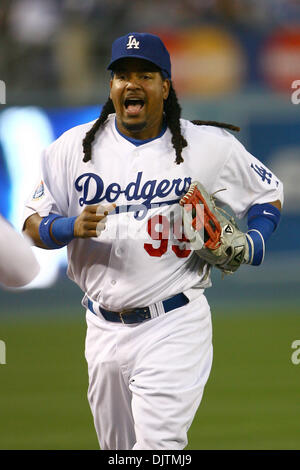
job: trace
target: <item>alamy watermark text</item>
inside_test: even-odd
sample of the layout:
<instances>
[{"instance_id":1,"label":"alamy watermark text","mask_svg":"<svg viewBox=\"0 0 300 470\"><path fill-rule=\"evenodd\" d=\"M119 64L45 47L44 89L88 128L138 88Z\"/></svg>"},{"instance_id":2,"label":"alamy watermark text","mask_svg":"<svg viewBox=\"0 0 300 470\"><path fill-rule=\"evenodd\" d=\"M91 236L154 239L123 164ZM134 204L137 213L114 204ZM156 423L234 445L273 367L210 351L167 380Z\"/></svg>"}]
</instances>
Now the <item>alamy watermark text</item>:
<instances>
[{"instance_id":1,"label":"alamy watermark text","mask_svg":"<svg viewBox=\"0 0 300 470\"><path fill-rule=\"evenodd\" d=\"M4 341L2 340L0 340L0 364L6 364L6 345Z\"/></svg>"},{"instance_id":2,"label":"alamy watermark text","mask_svg":"<svg viewBox=\"0 0 300 470\"><path fill-rule=\"evenodd\" d=\"M294 80L291 85L291 88L296 90L292 92L291 98L291 102L296 105L300 104L300 80Z\"/></svg>"},{"instance_id":3,"label":"alamy watermark text","mask_svg":"<svg viewBox=\"0 0 300 470\"><path fill-rule=\"evenodd\" d=\"M291 345L291 348L296 350L292 353L291 357L291 360L294 365L296 365L300 364L300 340L294 340Z\"/></svg>"},{"instance_id":4,"label":"alamy watermark text","mask_svg":"<svg viewBox=\"0 0 300 470\"><path fill-rule=\"evenodd\" d=\"M0 80L0 104L6 104L6 86L4 81L2 80Z\"/></svg>"}]
</instances>

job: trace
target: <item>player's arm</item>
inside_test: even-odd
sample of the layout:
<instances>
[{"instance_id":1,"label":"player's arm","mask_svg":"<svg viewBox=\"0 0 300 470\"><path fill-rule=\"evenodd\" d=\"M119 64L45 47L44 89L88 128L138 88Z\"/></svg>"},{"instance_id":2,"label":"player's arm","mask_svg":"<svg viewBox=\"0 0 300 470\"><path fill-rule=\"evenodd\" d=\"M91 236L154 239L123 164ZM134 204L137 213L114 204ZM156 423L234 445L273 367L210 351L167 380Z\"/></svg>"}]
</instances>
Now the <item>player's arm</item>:
<instances>
[{"instance_id":1,"label":"player's arm","mask_svg":"<svg viewBox=\"0 0 300 470\"><path fill-rule=\"evenodd\" d=\"M276 229L279 223L281 215L281 203L279 199L268 203L260 204L256 204L251 207L248 212L247 217L248 230L246 235L249 251L249 257L248 264L259 266L264 260L266 242L269 239Z\"/></svg>"},{"instance_id":2,"label":"player's arm","mask_svg":"<svg viewBox=\"0 0 300 470\"><path fill-rule=\"evenodd\" d=\"M0 217L0 283L7 287L21 287L28 284L30 282L36 277L40 270L39 264L35 257L28 240L21 236L4 218Z\"/></svg>"},{"instance_id":3,"label":"player's arm","mask_svg":"<svg viewBox=\"0 0 300 470\"><path fill-rule=\"evenodd\" d=\"M41 217L38 213L34 213L26 219L23 230L33 241L35 246L46 249L57 249L66 245L75 238L86 238L97 237L105 227L106 217L115 207L115 204L103 206L99 204L85 207L79 216L75 217L65 217L51 213L45 217Z\"/></svg>"},{"instance_id":4,"label":"player's arm","mask_svg":"<svg viewBox=\"0 0 300 470\"><path fill-rule=\"evenodd\" d=\"M281 204L280 200L278 200L268 203L274 206L279 210L281 210Z\"/></svg>"}]
</instances>

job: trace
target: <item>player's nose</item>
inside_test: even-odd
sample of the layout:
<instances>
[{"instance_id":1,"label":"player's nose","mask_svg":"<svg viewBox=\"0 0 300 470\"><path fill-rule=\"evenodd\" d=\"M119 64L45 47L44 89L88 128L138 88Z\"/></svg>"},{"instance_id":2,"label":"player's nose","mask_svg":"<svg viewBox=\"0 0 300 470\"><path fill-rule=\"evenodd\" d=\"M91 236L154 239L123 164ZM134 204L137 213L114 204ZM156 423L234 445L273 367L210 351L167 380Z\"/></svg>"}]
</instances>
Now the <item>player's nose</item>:
<instances>
[{"instance_id":1,"label":"player's nose","mask_svg":"<svg viewBox=\"0 0 300 470\"><path fill-rule=\"evenodd\" d=\"M127 89L134 89L139 88L141 87L139 79L137 75L132 73L128 76L126 85Z\"/></svg>"}]
</instances>

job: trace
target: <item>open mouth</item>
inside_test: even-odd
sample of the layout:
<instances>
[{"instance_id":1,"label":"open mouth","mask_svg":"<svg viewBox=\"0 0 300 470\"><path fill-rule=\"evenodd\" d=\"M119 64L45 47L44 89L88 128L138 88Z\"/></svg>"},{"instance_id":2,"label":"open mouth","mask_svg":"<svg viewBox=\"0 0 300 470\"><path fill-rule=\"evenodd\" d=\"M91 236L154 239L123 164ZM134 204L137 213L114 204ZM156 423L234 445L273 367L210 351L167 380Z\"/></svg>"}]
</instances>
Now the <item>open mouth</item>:
<instances>
[{"instance_id":1,"label":"open mouth","mask_svg":"<svg viewBox=\"0 0 300 470\"><path fill-rule=\"evenodd\" d=\"M141 111L144 106L145 102L143 101L145 100L139 99L130 98L125 100L124 105L128 115L133 116L137 116Z\"/></svg>"}]
</instances>

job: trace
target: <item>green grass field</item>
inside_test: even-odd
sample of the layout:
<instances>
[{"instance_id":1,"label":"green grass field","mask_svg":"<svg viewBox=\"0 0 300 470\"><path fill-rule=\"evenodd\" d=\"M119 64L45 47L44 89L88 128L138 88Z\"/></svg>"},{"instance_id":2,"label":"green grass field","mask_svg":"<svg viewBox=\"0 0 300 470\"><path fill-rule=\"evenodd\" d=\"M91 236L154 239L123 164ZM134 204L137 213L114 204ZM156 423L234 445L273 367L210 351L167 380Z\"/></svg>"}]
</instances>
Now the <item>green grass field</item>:
<instances>
[{"instance_id":1,"label":"green grass field","mask_svg":"<svg viewBox=\"0 0 300 470\"><path fill-rule=\"evenodd\" d=\"M300 339L300 315L295 307L285 312L243 312L243 316L230 312L213 316L214 340L214 359L212 372L206 388L202 402L189 433L189 443L187 449L300 449L300 365L294 365L291 361L291 344L296 339ZM16 317L6 317L1 322L0 337L6 344L6 364L0 365L0 449L99 449L86 396L88 379L84 355L85 321L79 305L75 316L56 311L54 316L26 317L26 311Z\"/></svg>"}]
</instances>

